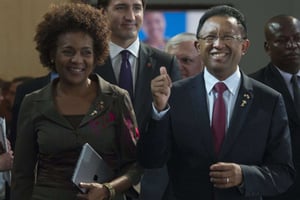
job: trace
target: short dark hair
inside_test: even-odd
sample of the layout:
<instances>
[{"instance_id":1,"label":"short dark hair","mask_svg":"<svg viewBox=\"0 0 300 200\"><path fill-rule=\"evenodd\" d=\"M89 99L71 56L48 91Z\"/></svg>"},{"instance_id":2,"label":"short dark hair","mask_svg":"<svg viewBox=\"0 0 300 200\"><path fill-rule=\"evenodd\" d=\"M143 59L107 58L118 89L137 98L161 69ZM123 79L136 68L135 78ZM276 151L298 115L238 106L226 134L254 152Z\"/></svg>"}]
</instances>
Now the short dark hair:
<instances>
[{"instance_id":1,"label":"short dark hair","mask_svg":"<svg viewBox=\"0 0 300 200\"><path fill-rule=\"evenodd\" d=\"M200 18L198 26L196 35L199 40L199 34L206 20L214 16L226 16L235 18L241 26L243 30L244 34L243 38L247 38L247 32L246 21L244 15L238 10L230 6L226 5L218 5L220 6L215 6L206 11L202 17Z\"/></svg>"},{"instance_id":2,"label":"short dark hair","mask_svg":"<svg viewBox=\"0 0 300 200\"><path fill-rule=\"evenodd\" d=\"M97 6L98 8L102 8L106 9L108 6L111 0L97 0L98 2L97 1ZM141 0L142 2L142 4L145 10L146 7L146 0Z\"/></svg>"},{"instance_id":3,"label":"short dark hair","mask_svg":"<svg viewBox=\"0 0 300 200\"><path fill-rule=\"evenodd\" d=\"M58 37L62 34L70 32L83 32L87 34L92 38L93 42L93 46L94 56L96 64L102 64L107 57L109 52L110 29L109 29L107 17L99 10L89 5L81 3L67 3L65 4L55 5L53 4L48 12L44 16L42 21L38 24L34 40L36 43L36 48L39 53L40 60L44 67L46 67L53 71L56 71L55 66L53 62L51 57L56 50Z\"/></svg>"}]
</instances>

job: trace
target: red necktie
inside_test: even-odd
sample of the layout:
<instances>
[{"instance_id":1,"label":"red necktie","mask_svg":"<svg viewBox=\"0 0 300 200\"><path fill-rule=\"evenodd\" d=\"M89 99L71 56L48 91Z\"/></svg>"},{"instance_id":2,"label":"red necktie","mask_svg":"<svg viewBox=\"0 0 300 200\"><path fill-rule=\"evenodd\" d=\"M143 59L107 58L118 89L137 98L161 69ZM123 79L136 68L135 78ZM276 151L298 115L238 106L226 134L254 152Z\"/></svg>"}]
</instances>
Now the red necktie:
<instances>
[{"instance_id":1,"label":"red necktie","mask_svg":"<svg viewBox=\"0 0 300 200\"><path fill-rule=\"evenodd\" d=\"M119 86L124 89L127 90L131 98L132 101L133 99L133 80L131 70L131 65L129 61L129 57L130 53L128 50L123 50L122 52L121 50L122 60L121 67L119 77Z\"/></svg>"},{"instance_id":2,"label":"red necktie","mask_svg":"<svg viewBox=\"0 0 300 200\"><path fill-rule=\"evenodd\" d=\"M226 109L223 97L223 92L228 89L227 88L226 86L223 82L219 82L215 84L214 89L217 93L217 98L215 99L213 111L212 122L212 128L214 145L216 154L218 155L223 141L225 135L226 119Z\"/></svg>"}]
</instances>

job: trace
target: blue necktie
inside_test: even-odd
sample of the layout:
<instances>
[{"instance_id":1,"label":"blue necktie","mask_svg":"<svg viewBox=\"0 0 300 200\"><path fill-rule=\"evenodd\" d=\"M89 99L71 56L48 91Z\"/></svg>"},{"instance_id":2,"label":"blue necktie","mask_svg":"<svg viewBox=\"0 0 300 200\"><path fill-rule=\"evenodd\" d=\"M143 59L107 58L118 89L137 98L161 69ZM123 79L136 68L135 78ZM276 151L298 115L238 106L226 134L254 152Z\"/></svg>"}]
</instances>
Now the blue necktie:
<instances>
[{"instance_id":1,"label":"blue necktie","mask_svg":"<svg viewBox=\"0 0 300 200\"><path fill-rule=\"evenodd\" d=\"M121 67L119 77L119 86L124 89L127 90L130 96L132 101L133 101L133 80L131 70L131 65L129 61L130 52L127 50L123 50L122 52L121 50L122 60Z\"/></svg>"}]
</instances>

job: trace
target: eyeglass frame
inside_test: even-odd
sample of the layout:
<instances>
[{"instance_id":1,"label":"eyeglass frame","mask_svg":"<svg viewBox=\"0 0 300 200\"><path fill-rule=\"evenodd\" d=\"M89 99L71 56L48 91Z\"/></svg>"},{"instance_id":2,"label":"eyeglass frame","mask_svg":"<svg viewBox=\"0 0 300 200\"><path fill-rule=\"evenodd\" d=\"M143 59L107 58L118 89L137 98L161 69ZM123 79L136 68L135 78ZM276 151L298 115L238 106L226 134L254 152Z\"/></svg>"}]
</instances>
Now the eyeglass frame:
<instances>
[{"instance_id":1,"label":"eyeglass frame","mask_svg":"<svg viewBox=\"0 0 300 200\"><path fill-rule=\"evenodd\" d=\"M221 36L211 35L207 35L209 36L201 37L201 36L197 39L205 41L207 44L211 44L215 43L218 39L219 40L225 43L230 43L234 41L235 40L240 41L240 42L246 39L247 38L236 35L227 35Z\"/></svg>"}]
</instances>

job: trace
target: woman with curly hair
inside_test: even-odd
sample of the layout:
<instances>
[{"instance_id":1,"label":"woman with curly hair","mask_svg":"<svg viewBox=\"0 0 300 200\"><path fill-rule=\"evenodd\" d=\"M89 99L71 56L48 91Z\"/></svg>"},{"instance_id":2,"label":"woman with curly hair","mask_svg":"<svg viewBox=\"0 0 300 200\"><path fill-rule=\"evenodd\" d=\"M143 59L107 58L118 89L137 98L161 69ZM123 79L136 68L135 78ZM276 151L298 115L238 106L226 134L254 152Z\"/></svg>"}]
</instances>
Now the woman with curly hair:
<instances>
[{"instance_id":1,"label":"woman with curly hair","mask_svg":"<svg viewBox=\"0 0 300 200\"><path fill-rule=\"evenodd\" d=\"M138 136L136 121L129 95L126 91L107 82L93 72L95 66L102 63L108 55L108 44L110 33L106 18L101 11L85 4L69 4L55 5L45 14L43 19L37 27L35 38L42 65L58 73L59 78L55 79L45 87L31 93L24 98L21 106L17 129L17 137L11 189L11 200L73 200L78 198L91 200L112 199L123 199L123 193L134 184L139 181L141 170L136 161L136 140ZM114 177L106 183L82 183L81 187L87 188L87 194L79 194L78 189L72 183L71 178L82 147L84 143L89 143L103 158L114 173Z\"/></svg>"}]
</instances>

